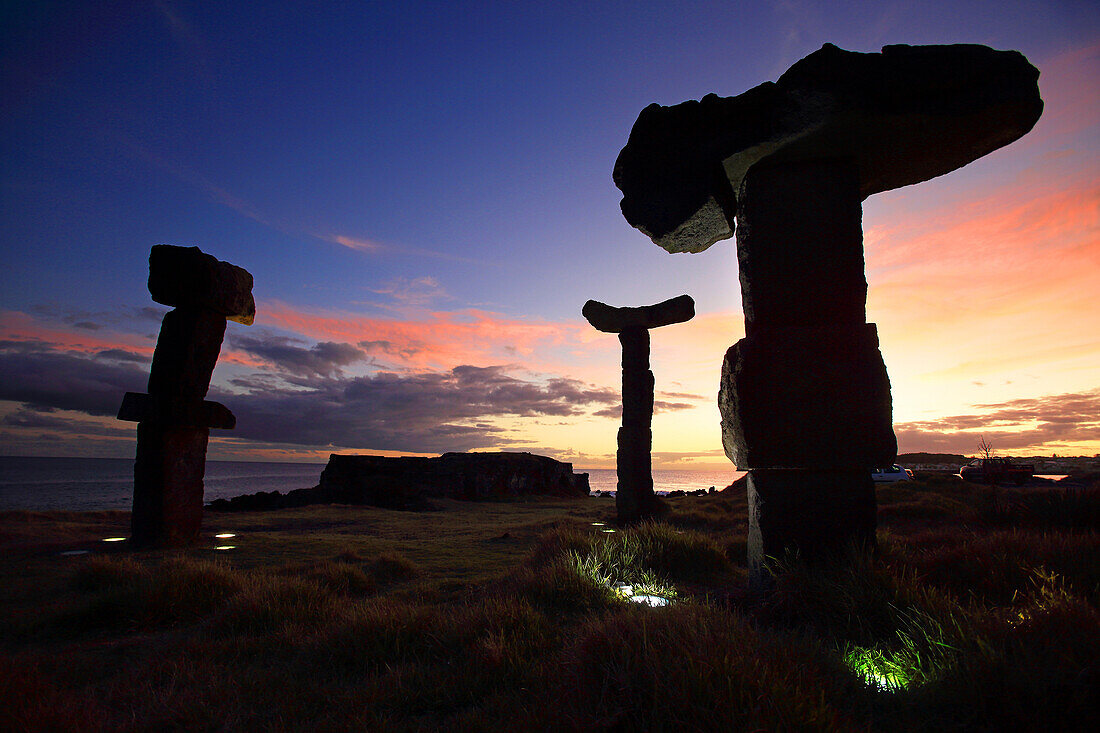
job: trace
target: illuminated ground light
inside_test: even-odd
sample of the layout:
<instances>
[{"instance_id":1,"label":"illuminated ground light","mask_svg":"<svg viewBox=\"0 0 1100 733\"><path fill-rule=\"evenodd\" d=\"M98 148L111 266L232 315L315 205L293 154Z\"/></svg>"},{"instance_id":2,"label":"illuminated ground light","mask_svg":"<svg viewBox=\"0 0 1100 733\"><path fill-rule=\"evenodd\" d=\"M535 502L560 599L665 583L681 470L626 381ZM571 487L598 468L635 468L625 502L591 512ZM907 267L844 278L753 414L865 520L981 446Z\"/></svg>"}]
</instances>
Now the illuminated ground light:
<instances>
[{"instance_id":1,"label":"illuminated ground light","mask_svg":"<svg viewBox=\"0 0 1100 733\"><path fill-rule=\"evenodd\" d=\"M868 684L876 687L881 690L893 692L905 688L909 681L908 676L898 663L894 661L891 655L875 649L859 648L853 648L846 653L845 662L852 670Z\"/></svg>"},{"instance_id":2,"label":"illuminated ground light","mask_svg":"<svg viewBox=\"0 0 1100 733\"><path fill-rule=\"evenodd\" d=\"M221 533L213 536L219 539L227 539L232 538L237 535L233 533Z\"/></svg>"},{"instance_id":3,"label":"illuminated ground light","mask_svg":"<svg viewBox=\"0 0 1100 733\"><path fill-rule=\"evenodd\" d=\"M214 547L214 550L219 551L226 551L236 549L236 546L230 545L223 545Z\"/></svg>"},{"instance_id":4,"label":"illuminated ground light","mask_svg":"<svg viewBox=\"0 0 1100 733\"><path fill-rule=\"evenodd\" d=\"M601 522L593 522L592 521L591 526L597 527L601 527L605 526L605 523Z\"/></svg>"},{"instance_id":5,"label":"illuminated ground light","mask_svg":"<svg viewBox=\"0 0 1100 733\"><path fill-rule=\"evenodd\" d=\"M603 533L614 533L617 531L616 530L611 528L607 528L602 530Z\"/></svg>"},{"instance_id":6,"label":"illuminated ground light","mask_svg":"<svg viewBox=\"0 0 1100 733\"><path fill-rule=\"evenodd\" d=\"M672 601L669 598L657 595L642 593L635 593L633 586L626 584L615 584L613 587L617 595L626 600L652 607L658 607L670 605Z\"/></svg>"},{"instance_id":7,"label":"illuminated ground light","mask_svg":"<svg viewBox=\"0 0 1100 733\"><path fill-rule=\"evenodd\" d=\"M102 540L104 542L118 542L125 541L128 539L125 537L109 537Z\"/></svg>"}]
</instances>

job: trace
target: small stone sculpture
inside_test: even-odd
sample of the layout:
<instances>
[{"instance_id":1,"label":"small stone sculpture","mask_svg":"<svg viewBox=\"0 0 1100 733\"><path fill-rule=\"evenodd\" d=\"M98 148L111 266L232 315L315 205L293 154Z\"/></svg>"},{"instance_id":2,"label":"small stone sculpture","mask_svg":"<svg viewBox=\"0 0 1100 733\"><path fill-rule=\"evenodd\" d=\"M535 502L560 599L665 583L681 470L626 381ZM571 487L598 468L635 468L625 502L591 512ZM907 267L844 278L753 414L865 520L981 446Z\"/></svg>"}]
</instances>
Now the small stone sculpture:
<instances>
[{"instance_id":1,"label":"small stone sculpture","mask_svg":"<svg viewBox=\"0 0 1100 733\"><path fill-rule=\"evenodd\" d=\"M797 549L807 560L831 555L854 542L874 545L876 501L868 469L893 463L897 445L892 431L890 388L874 325L867 322L860 202L869 195L943 175L1021 137L1034 126L1044 107L1037 88L1038 71L1020 54L973 45L884 47L881 54L852 53L829 44L791 67L776 83L767 82L731 99L711 95L671 107L651 105L642 111L613 170L625 218L668 252L698 252L736 233L746 337L729 349L724 360L719 398L724 448L730 459L748 472L749 550L752 583L759 589L765 580L764 561Z\"/></svg>"},{"instance_id":2,"label":"small stone sculpture","mask_svg":"<svg viewBox=\"0 0 1100 733\"><path fill-rule=\"evenodd\" d=\"M163 320L150 372L148 394L126 393L117 419L139 422L131 541L135 547L176 547L189 545L197 539L202 519L205 458L210 428L233 429L236 417L222 404L204 400L224 335L227 318L249 326L254 321L253 278L247 271L203 253L200 249L157 244L151 249L148 287L154 301L174 307Z\"/></svg>"},{"instance_id":3,"label":"small stone sculpture","mask_svg":"<svg viewBox=\"0 0 1100 733\"><path fill-rule=\"evenodd\" d=\"M616 501L617 517L620 524L634 523L654 515L658 506L653 489L651 462L652 434L651 428L654 396L654 378L649 365L649 329L691 320L695 314L693 299L685 294L655 305L632 308L616 308L594 300L586 301L581 314L598 330L609 333L617 333L622 347L622 423L617 436L617 482Z\"/></svg>"}]
</instances>

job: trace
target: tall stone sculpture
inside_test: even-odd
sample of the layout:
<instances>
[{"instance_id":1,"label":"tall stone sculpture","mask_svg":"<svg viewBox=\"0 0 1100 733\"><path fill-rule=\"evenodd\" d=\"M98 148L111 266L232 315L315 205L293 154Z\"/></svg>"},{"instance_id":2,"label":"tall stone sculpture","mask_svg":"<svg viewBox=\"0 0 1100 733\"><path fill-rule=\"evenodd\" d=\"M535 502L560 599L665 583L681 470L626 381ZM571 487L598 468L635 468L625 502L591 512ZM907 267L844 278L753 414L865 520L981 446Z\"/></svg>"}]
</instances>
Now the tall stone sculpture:
<instances>
[{"instance_id":1,"label":"tall stone sculpture","mask_svg":"<svg viewBox=\"0 0 1100 733\"><path fill-rule=\"evenodd\" d=\"M247 271L203 253L200 249L157 244L151 249L148 287L154 301L174 307L163 320L151 367L148 394L126 393L117 418L139 422L131 542L138 547L183 547L197 540L202 518L205 458L210 428L232 429L237 419L223 404L204 400L229 319L249 326L254 321L253 278Z\"/></svg>"},{"instance_id":2,"label":"tall stone sculpture","mask_svg":"<svg viewBox=\"0 0 1100 733\"><path fill-rule=\"evenodd\" d=\"M655 515L658 505L653 489L651 462L652 434L651 428L654 397L654 379L649 362L650 345L649 329L690 320L695 314L693 299L686 294L658 304L633 308L616 308L594 300L586 301L581 314L598 330L609 333L617 333L622 347L622 423L617 436L617 481L616 500L617 518L620 524L634 523Z\"/></svg>"},{"instance_id":3,"label":"tall stone sculpture","mask_svg":"<svg viewBox=\"0 0 1100 733\"><path fill-rule=\"evenodd\" d=\"M1037 85L1038 72L1020 53L975 46L885 46L880 54L852 53L828 44L791 67L776 83L767 82L731 99L711 95L671 107L651 105L642 111L613 170L625 218L668 252L698 252L736 233L746 337L727 350L719 395L724 448L730 459L749 472L750 556L753 582L759 589L766 559L796 549L809 559L829 555L853 542L874 543L876 501L868 469L893 462L897 445L892 431L890 388L874 325L865 322L866 286L862 248L861 201L869 195L943 175L1021 137L1035 125L1043 108Z\"/></svg>"}]
</instances>

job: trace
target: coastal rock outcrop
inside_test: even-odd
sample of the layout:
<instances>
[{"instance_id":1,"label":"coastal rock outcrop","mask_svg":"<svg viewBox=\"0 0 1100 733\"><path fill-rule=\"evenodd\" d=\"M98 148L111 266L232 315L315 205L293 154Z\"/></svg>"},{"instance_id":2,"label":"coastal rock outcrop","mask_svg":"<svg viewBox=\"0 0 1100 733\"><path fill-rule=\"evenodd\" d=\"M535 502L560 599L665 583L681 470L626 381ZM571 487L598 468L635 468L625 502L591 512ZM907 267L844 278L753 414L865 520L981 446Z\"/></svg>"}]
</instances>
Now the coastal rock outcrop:
<instances>
[{"instance_id":1,"label":"coastal rock outcrop","mask_svg":"<svg viewBox=\"0 0 1100 733\"><path fill-rule=\"evenodd\" d=\"M437 457L391 457L332 454L316 487L292 491L285 495L275 492L264 492L211 502L208 508L218 511L275 509L326 503L369 505L387 508L413 510L430 508L430 498L446 498L473 501L540 495L567 497L587 497L589 493L588 473L574 473L571 464L525 452L501 453L447 453Z\"/></svg>"}]
</instances>

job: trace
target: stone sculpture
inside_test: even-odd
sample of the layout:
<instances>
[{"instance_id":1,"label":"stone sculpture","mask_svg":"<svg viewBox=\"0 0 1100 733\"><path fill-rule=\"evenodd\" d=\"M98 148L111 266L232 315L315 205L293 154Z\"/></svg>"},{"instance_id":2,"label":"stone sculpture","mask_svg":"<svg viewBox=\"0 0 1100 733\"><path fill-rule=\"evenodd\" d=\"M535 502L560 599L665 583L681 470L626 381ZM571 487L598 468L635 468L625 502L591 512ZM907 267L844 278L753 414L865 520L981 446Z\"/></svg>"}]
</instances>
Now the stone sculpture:
<instances>
[{"instance_id":1,"label":"stone sculpture","mask_svg":"<svg viewBox=\"0 0 1100 733\"><path fill-rule=\"evenodd\" d=\"M617 476L616 507L619 524L629 524L653 516L659 506L653 488L651 461L652 435L651 427L654 397L654 378L649 365L649 329L691 320L695 314L693 299L686 294L654 305L632 308L616 308L594 300L586 301L581 314L598 330L609 333L617 333L622 347L622 423L617 436Z\"/></svg>"},{"instance_id":2,"label":"stone sculpture","mask_svg":"<svg viewBox=\"0 0 1100 733\"><path fill-rule=\"evenodd\" d=\"M152 363L147 394L126 393L117 418L139 423L131 530L134 547L176 547L189 545L197 539L202 519L205 458L210 428L232 429L237 419L223 404L204 400L225 332L227 319L248 325L254 322L253 277L245 270L204 253L199 248L158 245L151 248L149 286L153 301L175 308L164 316Z\"/></svg>"},{"instance_id":3,"label":"stone sculpture","mask_svg":"<svg viewBox=\"0 0 1100 733\"><path fill-rule=\"evenodd\" d=\"M1035 70L1020 53L975 46L885 46L880 54L852 53L829 44L793 65L776 83L767 82L731 99L711 95L671 107L651 105L642 111L613 170L625 218L668 252L698 252L736 233L746 337L729 349L724 360L719 398L724 449L731 460L749 472L750 562L756 588L765 580L764 560L795 549L808 559L830 555L854 542L873 543L876 524L874 489L867 469L894 461L897 445L892 431L890 387L874 324L865 323L866 286L862 248L861 203L866 196L943 175L1021 137L1033 127L1042 111Z\"/></svg>"}]
</instances>

